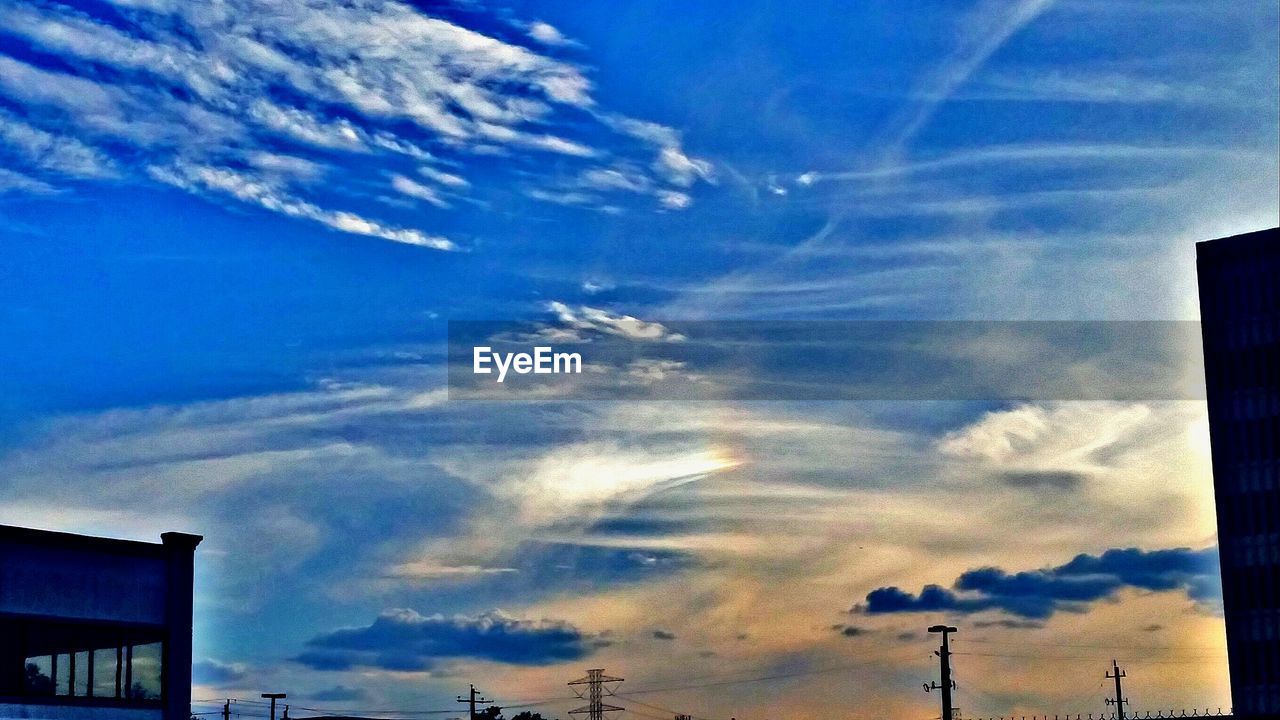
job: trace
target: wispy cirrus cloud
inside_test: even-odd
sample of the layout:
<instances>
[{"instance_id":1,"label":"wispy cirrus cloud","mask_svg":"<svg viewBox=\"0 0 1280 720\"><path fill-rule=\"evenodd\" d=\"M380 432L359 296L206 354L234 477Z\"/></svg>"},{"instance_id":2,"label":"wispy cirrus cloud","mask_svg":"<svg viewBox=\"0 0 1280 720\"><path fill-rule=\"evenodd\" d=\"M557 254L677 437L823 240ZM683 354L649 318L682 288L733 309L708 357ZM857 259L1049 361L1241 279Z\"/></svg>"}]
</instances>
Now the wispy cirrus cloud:
<instances>
[{"instance_id":1,"label":"wispy cirrus cloud","mask_svg":"<svg viewBox=\"0 0 1280 720\"><path fill-rule=\"evenodd\" d=\"M586 70L553 54L573 42L545 22L483 32L466 27L466 15L447 20L399 2L341 3L263 3L254 1L169 3L114 2L93 10L0 1L0 16L7 33L21 40L0 53L0 96L14 108L0 119L0 148L16 160L7 189L39 191L76 179L165 183L194 194L245 203L341 231L443 250L457 249L459 244L421 227L423 219L401 212L395 220L374 216L388 212L369 203L370 187L426 202L435 212L449 209L447 194L491 190L441 166L463 166L477 155L507 157L509 169L526 156L553 155L571 162L625 162L638 168L655 209L678 209L661 187L686 197L691 184L711 177L711 164L686 155L675 132L661 125L614 115L597 106ZM341 164L344 171L320 188L288 174L265 174L249 160L261 152L321 165ZM628 187L597 188L603 194L628 193ZM559 180L534 177L529 182L550 187Z\"/></svg>"},{"instance_id":2,"label":"wispy cirrus cloud","mask_svg":"<svg viewBox=\"0 0 1280 720\"><path fill-rule=\"evenodd\" d=\"M905 105L886 127L887 141L885 156L892 161L931 119L939 107L999 50L1008 40L1052 6L1054 0L1018 0L1012 3L987 1L979 3L962 24L955 47L937 66L918 81L911 95L922 99Z\"/></svg>"}]
</instances>

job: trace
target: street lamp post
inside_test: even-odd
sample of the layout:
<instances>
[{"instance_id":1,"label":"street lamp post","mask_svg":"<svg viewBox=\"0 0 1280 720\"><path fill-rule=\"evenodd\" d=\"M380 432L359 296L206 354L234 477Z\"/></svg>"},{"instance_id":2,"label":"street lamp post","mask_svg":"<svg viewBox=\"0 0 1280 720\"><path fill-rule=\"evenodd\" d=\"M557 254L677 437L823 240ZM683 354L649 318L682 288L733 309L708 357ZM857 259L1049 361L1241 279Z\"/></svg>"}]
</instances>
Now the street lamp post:
<instances>
[{"instance_id":1,"label":"street lamp post","mask_svg":"<svg viewBox=\"0 0 1280 720\"><path fill-rule=\"evenodd\" d=\"M260 697L270 700L270 716L271 720L276 720L276 700L286 698L286 693L263 693Z\"/></svg>"}]
</instances>

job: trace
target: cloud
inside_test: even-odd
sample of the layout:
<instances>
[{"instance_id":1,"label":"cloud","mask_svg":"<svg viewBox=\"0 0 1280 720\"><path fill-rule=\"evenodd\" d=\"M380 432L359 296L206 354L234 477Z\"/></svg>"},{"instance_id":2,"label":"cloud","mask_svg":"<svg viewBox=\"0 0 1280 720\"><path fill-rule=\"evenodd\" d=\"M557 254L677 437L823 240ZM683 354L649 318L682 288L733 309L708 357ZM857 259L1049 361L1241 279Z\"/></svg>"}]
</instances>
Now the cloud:
<instances>
[{"instance_id":1,"label":"cloud","mask_svg":"<svg viewBox=\"0 0 1280 720\"><path fill-rule=\"evenodd\" d=\"M123 1L109 7L32 6L0 1L0 22L36 52L27 57L0 51L0 97L15 108L16 116L0 115L0 150L17 158L10 171L30 178L8 177L5 190L41 192L70 178L138 182L158 180L192 193L232 199L346 232L443 250L456 245L426 231L367 216L365 186L389 176L398 192L445 208L435 187L409 179L408 160L460 167L477 154L515 157L510 165L484 163L493 176L518 171L523 155L550 153L573 161L607 155L643 168L655 151L651 138L660 135L673 156L640 180L651 185L671 179L685 186L708 166L685 158L675 133L660 125L609 114L598 108L584 68L399 2L353 3L335 2L265 4L244 0L162 3L145 7ZM294 158L294 169L342 155L343 173L322 186L307 183L314 179L251 161L266 151ZM509 181L475 188L458 174L423 165L418 171L425 179L458 192L503 192ZM271 184L271 191L229 191L226 184L188 176L235 171L244 187ZM524 26L543 47L571 44L553 27L541 21ZM645 138L620 128L646 128Z\"/></svg>"},{"instance_id":2,"label":"cloud","mask_svg":"<svg viewBox=\"0 0 1280 720\"><path fill-rule=\"evenodd\" d=\"M652 638L660 640L669 641L677 639L676 634L669 631L661 630L654 630L652 633Z\"/></svg>"},{"instance_id":3,"label":"cloud","mask_svg":"<svg viewBox=\"0 0 1280 720\"><path fill-rule=\"evenodd\" d=\"M325 702L345 702L362 701L368 699L368 694L365 690L358 688L352 688L341 685L338 685L328 689L314 692L307 696L310 700Z\"/></svg>"},{"instance_id":4,"label":"cloud","mask_svg":"<svg viewBox=\"0 0 1280 720\"><path fill-rule=\"evenodd\" d=\"M429 670L438 659L469 658L516 665L540 665L581 659L591 652L591 638L572 625L562 621L517 619L496 610L475 616L423 616L412 610L394 609L382 613L368 626L336 630L310 639L305 652L294 659L298 662L318 670L340 670L355 667L367 667L401 671Z\"/></svg>"},{"instance_id":5,"label":"cloud","mask_svg":"<svg viewBox=\"0 0 1280 720\"><path fill-rule=\"evenodd\" d=\"M402 175L397 174L392 176L392 188L404 195L425 201L440 208L446 208L450 206L435 189L424 185Z\"/></svg>"},{"instance_id":6,"label":"cloud","mask_svg":"<svg viewBox=\"0 0 1280 720\"><path fill-rule=\"evenodd\" d=\"M687 339L682 334L672 331L660 323L640 320L634 317L588 306L578 306L574 307L558 301L553 301L547 304L548 309L555 313L560 323L574 330L601 333L637 341L658 342L679 342Z\"/></svg>"},{"instance_id":7,"label":"cloud","mask_svg":"<svg viewBox=\"0 0 1280 720\"><path fill-rule=\"evenodd\" d=\"M1174 161L1232 156L1238 152L1227 148L1204 145L1171 146L1113 143L1021 143L993 145L964 149L889 165L872 165L844 171L807 171L795 177L795 183L803 188L834 181L882 181L893 178L928 176L937 176L950 170L970 175L987 167L997 167L1006 172L1013 168L1072 165L1078 167L1098 166L1110 163L1144 163L1162 166Z\"/></svg>"},{"instance_id":8,"label":"cloud","mask_svg":"<svg viewBox=\"0 0 1280 720\"><path fill-rule=\"evenodd\" d=\"M680 189L664 185L629 162L619 162L609 166L599 166L586 169L573 178L559 182L548 188L534 188L526 192L530 197L557 204L586 206L601 210L609 208L606 198L622 193L647 196L656 199L660 210L682 210L692 206L693 199L686 190L697 178L712 179L709 163L701 162L693 164L686 160L686 165L699 168L703 171L692 175L672 172L661 163L656 166L660 168L659 176ZM662 148L661 154L676 157L684 157L682 152L673 148Z\"/></svg>"},{"instance_id":9,"label":"cloud","mask_svg":"<svg viewBox=\"0 0 1280 720\"><path fill-rule=\"evenodd\" d=\"M1154 77L1145 77L1128 73L1099 71L1065 71L1052 69L1024 69L990 74L976 82L974 88L957 94L968 100L975 99L1009 101L1109 104L1176 104L1205 106L1230 105L1243 106L1259 102L1260 98L1250 95L1249 88L1242 85L1238 77L1225 73L1212 84L1185 81L1173 82Z\"/></svg>"},{"instance_id":10,"label":"cloud","mask_svg":"<svg viewBox=\"0 0 1280 720\"><path fill-rule=\"evenodd\" d=\"M894 155L907 145L931 119L939 106L949 98L1015 34L1049 8L1055 0L1021 0L1011 3L1000 0L987 0L978 4L970 13L957 36L958 40L955 48L940 64L918 81L912 94L926 99L906 107L890 124L889 155Z\"/></svg>"},{"instance_id":11,"label":"cloud","mask_svg":"<svg viewBox=\"0 0 1280 720\"><path fill-rule=\"evenodd\" d=\"M680 210L689 207L692 201L689 195L685 193L673 191L661 191L658 195L660 204L665 208L673 210Z\"/></svg>"},{"instance_id":12,"label":"cloud","mask_svg":"<svg viewBox=\"0 0 1280 720\"><path fill-rule=\"evenodd\" d=\"M390 573L393 577L418 580L431 580L455 578L459 579L480 576L505 574L518 572L517 568L503 567L488 567L476 565L445 565L419 561L399 564L390 569Z\"/></svg>"},{"instance_id":13,"label":"cloud","mask_svg":"<svg viewBox=\"0 0 1280 720\"><path fill-rule=\"evenodd\" d=\"M437 169L433 167L424 165L418 168L418 173L424 177L440 184L453 188L464 188L469 186L470 184L466 179L458 175Z\"/></svg>"},{"instance_id":14,"label":"cloud","mask_svg":"<svg viewBox=\"0 0 1280 720\"><path fill-rule=\"evenodd\" d=\"M1041 629L1045 624L1035 621L1004 619L997 620L982 620L973 622L973 627L981 629L990 628L1013 629Z\"/></svg>"},{"instance_id":15,"label":"cloud","mask_svg":"<svg viewBox=\"0 0 1280 720\"><path fill-rule=\"evenodd\" d=\"M647 192L651 185L650 180L637 172L619 169L607 168L594 168L583 172L581 179L582 185L598 190L621 190L638 193Z\"/></svg>"},{"instance_id":16,"label":"cloud","mask_svg":"<svg viewBox=\"0 0 1280 720\"><path fill-rule=\"evenodd\" d=\"M225 663L212 659L206 659L192 663L192 680L196 683L214 686L230 686L243 681L249 676L246 666L236 663Z\"/></svg>"},{"instance_id":17,"label":"cloud","mask_svg":"<svg viewBox=\"0 0 1280 720\"><path fill-rule=\"evenodd\" d=\"M351 212L328 210L289 194L270 178L247 173L232 168L189 164L181 161L169 167L152 167L149 173L157 180L189 191L220 194L292 217L303 218L318 222L335 230L440 250L457 250L457 246L447 238L427 235L416 229L389 227Z\"/></svg>"},{"instance_id":18,"label":"cloud","mask_svg":"<svg viewBox=\"0 0 1280 720\"><path fill-rule=\"evenodd\" d=\"M51 185L41 180L8 169L0 168L0 193L13 191L29 194L50 194L58 191Z\"/></svg>"},{"instance_id":19,"label":"cloud","mask_svg":"<svg viewBox=\"0 0 1280 720\"><path fill-rule=\"evenodd\" d=\"M1092 602L1111 598L1125 587L1156 592L1182 591L1197 602L1212 603L1218 595L1217 548L1194 550L1185 548L1148 551L1130 548L1108 550L1097 556L1081 554L1061 566L1010 574L996 567L979 568L961 574L950 589L928 584L916 595L892 586L879 588L869 593L859 610L871 614L914 612L943 612L965 614L997 610L1028 619L1043 620L1060 611L1082 611Z\"/></svg>"},{"instance_id":20,"label":"cloud","mask_svg":"<svg viewBox=\"0 0 1280 720\"><path fill-rule=\"evenodd\" d=\"M1070 490L1078 490L1088 478L1082 473L1057 470L1046 471L1011 471L1000 473L999 478L1003 483L1012 487L1025 489Z\"/></svg>"},{"instance_id":21,"label":"cloud","mask_svg":"<svg viewBox=\"0 0 1280 720\"><path fill-rule=\"evenodd\" d=\"M558 46L571 44L571 41L562 34L557 28L543 21L534 21L528 25L527 30L528 36L546 45Z\"/></svg>"},{"instance_id":22,"label":"cloud","mask_svg":"<svg viewBox=\"0 0 1280 720\"><path fill-rule=\"evenodd\" d=\"M0 150L7 149L30 167L67 177L83 179L110 178L117 174L114 162L103 153L71 137L60 136L32 126L4 113L0 113Z\"/></svg>"},{"instance_id":23,"label":"cloud","mask_svg":"<svg viewBox=\"0 0 1280 720\"><path fill-rule=\"evenodd\" d=\"M714 179L713 166L707 161L691 158L678 148L674 146L666 146L661 149L654 163L654 169L671 183L683 187L689 187L699 180L710 181Z\"/></svg>"}]
</instances>

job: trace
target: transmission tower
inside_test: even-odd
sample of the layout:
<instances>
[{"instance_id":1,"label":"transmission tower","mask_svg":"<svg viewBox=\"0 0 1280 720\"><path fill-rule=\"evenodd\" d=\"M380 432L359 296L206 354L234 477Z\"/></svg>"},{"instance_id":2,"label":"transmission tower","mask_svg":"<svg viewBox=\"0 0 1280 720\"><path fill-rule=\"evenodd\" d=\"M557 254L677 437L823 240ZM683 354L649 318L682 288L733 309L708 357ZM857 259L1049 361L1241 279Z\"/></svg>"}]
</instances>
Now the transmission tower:
<instances>
[{"instance_id":1,"label":"transmission tower","mask_svg":"<svg viewBox=\"0 0 1280 720\"><path fill-rule=\"evenodd\" d=\"M586 700L588 705L569 711L570 714L588 714L588 720L603 720L605 712L625 710L624 708L602 702L605 696L615 696L616 683L622 682L623 678L613 677L604 675L603 669L589 669L587 676L568 683L577 697ZM579 688L586 685L585 689Z\"/></svg>"}]
</instances>

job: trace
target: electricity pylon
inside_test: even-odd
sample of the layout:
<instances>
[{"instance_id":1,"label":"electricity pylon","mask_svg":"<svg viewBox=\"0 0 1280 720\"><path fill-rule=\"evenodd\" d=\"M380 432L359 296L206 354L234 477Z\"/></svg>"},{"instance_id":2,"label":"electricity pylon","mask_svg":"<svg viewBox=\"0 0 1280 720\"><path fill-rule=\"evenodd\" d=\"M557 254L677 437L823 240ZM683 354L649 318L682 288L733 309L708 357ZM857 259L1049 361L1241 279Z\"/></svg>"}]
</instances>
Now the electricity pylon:
<instances>
[{"instance_id":1,"label":"electricity pylon","mask_svg":"<svg viewBox=\"0 0 1280 720\"><path fill-rule=\"evenodd\" d=\"M602 698L615 695L614 687L609 687L609 683L620 683L624 679L604 675L603 669L589 669L587 676L568 683L577 697L586 700L588 704L582 707L569 711L570 714L588 714L588 720L603 720L605 712L625 710L621 707L604 703ZM574 686L586 686L585 690Z\"/></svg>"}]
</instances>

